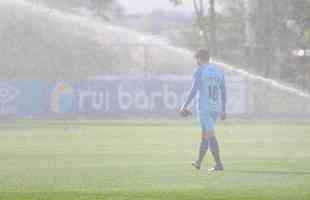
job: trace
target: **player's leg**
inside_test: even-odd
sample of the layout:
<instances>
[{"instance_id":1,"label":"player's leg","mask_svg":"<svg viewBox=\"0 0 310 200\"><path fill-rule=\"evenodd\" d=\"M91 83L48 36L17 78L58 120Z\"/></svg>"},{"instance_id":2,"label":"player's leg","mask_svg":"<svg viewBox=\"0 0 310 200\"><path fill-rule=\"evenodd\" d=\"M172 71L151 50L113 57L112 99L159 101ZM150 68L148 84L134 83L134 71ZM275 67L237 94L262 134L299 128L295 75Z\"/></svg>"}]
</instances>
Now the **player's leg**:
<instances>
[{"instance_id":1,"label":"player's leg","mask_svg":"<svg viewBox=\"0 0 310 200\"><path fill-rule=\"evenodd\" d=\"M215 135L214 126L218 117L218 114L216 113L211 113L210 120L211 118L210 124L211 122L210 127L212 127L209 131L209 138L208 138L210 150L212 154L215 164L215 166L211 169L209 170L214 171L218 171L223 170L223 165L220 156L220 150L219 145L217 139Z\"/></svg>"},{"instance_id":2,"label":"player's leg","mask_svg":"<svg viewBox=\"0 0 310 200\"><path fill-rule=\"evenodd\" d=\"M208 149L209 144L208 137L208 133L202 133L201 141L199 151L198 161L201 163L203 160Z\"/></svg>"},{"instance_id":3,"label":"player's leg","mask_svg":"<svg viewBox=\"0 0 310 200\"><path fill-rule=\"evenodd\" d=\"M223 166L220 156L220 151L217 139L215 136L213 136L209 138L210 151L211 151L213 158L215 162L215 164L214 168L210 169L212 171L216 171L223 170Z\"/></svg>"},{"instance_id":4,"label":"player's leg","mask_svg":"<svg viewBox=\"0 0 310 200\"><path fill-rule=\"evenodd\" d=\"M200 114L199 116L199 120L201 127L201 139L198 153L198 157L197 160L192 162L192 164L196 169L200 169L201 165L202 162L208 150L209 143L208 139L209 135L207 131L207 126L206 117L204 115Z\"/></svg>"},{"instance_id":5,"label":"player's leg","mask_svg":"<svg viewBox=\"0 0 310 200\"><path fill-rule=\"evenodd\" d=\"M208 149L208 145L209 141L208 140L207 135L206 133L202 133L201 141L200 143L198 155L198 159L196 161L192 162L193 167L194 166L198 169L200 169L201 165L202 162Z\"/></svg>"}]
</instances>

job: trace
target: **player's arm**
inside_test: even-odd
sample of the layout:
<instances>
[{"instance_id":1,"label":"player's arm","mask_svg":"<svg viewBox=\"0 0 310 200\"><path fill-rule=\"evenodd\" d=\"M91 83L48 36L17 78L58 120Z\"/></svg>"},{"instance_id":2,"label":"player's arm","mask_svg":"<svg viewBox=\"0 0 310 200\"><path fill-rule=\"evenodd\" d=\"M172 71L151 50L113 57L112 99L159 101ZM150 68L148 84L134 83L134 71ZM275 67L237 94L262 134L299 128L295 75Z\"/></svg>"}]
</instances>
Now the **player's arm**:
<instances>
[{"instance_id":1,"label":"player's arm","mask_svg":"<svg viewBox=\"0 0 310 200\"><path fill-rule=\"evenodd\" d=\"M225 76L223 73L223 79L221 85L221 94L222 110L222 119L225 120L226 118L226 104L227 100L226 85Z\"/></svg>"},{"instance_id":2,"label":"player's arm","mask_svg":"<svg viewBox=\"0 0 310 200\"><path fill-rule=\"evenodd\" d=\"M189 92L189 95L187 97L185 102L181 108L181 112L183 110L186 110L189 104L190 104L197 94L199 87L199 79L198 72L196 72L193 77L192 84L192 86Z\"/></svg>"}]
</instances>

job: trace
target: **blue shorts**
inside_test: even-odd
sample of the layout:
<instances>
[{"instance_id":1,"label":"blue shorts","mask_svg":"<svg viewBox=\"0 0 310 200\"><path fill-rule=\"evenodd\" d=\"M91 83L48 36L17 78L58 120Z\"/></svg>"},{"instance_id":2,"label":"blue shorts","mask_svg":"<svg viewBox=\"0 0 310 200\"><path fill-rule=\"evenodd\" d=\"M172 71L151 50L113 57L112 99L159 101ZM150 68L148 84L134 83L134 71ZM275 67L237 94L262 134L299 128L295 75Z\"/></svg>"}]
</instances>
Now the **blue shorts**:
<instances>
[{"instance_id":1,"label":"blue shorts","mask_svg":"<svg viewBox=\"0 0 310 200\"><path fill-rule=\"evenodd\" d=\"M215 125L216 122L219 116L219 112L214 112L210 111L212 112L208 112L200 113L198 114L199 120L201 127L202 133L208 132L209 130L214 129Z\"/></svg>"}]
</instances>

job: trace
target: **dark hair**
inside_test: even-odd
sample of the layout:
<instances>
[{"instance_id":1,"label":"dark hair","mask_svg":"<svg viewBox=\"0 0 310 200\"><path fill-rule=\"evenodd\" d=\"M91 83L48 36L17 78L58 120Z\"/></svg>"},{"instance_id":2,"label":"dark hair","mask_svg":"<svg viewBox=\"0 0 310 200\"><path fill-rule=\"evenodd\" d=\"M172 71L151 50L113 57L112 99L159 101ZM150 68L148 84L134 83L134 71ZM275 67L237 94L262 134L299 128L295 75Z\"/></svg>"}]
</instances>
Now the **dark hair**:
<instances>
[{"instance_id":1,"label":"dark hair","mask_svg":"<svg viewBox=\"0 0 310 200\"><path fill-rule=\"evenodd\" d=\"M205 61L209 61L210 59L210 55L208 50L206 49L199 49L195 54L195 58L198 59L198 58L203 60Z\"/></svg>"}]
</instances>

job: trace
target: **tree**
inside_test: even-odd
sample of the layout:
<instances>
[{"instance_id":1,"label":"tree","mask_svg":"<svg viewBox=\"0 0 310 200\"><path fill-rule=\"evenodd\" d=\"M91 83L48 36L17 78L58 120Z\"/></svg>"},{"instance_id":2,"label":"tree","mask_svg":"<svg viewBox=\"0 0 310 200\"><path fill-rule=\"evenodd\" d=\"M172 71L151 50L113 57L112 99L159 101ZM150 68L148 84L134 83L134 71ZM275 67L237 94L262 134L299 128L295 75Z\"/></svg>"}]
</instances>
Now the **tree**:
<instances>
[{"instance_id":1,"label":"tree","mask_svg":"<svg viewBox=\"0 0 310 200\"><path fill-rule=\"evenodd\" d=\"M78 8L85 8L91 10L94 14L103 18L106 20L110 19L109 18L108 14L110 10L113 10L117 12L121 12L122 10L121 6L120 5L117 0L63 0L59 1L51 0L29 0L38 3L44 4L50 7L68 11L76 10Z\"/></svg>"},{"instance_id":2,"label":"tree","mask_svg":"<svg viewBox=\"0 0 310 200\"><path fill-rule=\"evenodd\" d=\"M228 62L239 65L244 64L243 66L247 67L251 66L250 70L272 78L279 77L279 73L285 76L289 76L296 80L298 74L302 74L300 64L290 62L291 53L294 49L303 48L309 48L310 44L310 0L228 0L217 0L216 2L221 9L216 13L217 45L221 49L219 57ZM210 37L210 16L210 12L202 7L211 2L210 0L193 0L193 4L195 8L198 23L202 30L206 30L209 34L206 36ZM183 1L174 0L169 1L177 5ZM247 14L248 8L247 4L250 4L251 12ZM285 68L291 70L286 72ZM248 61L243 63L244 59ZM201 5L201 9L197 9Z\"/></svg>"},{"instance_id":3,"label":"tree","mask_svg":"<svg viewBox=\"0 0 310 200\"><path fill-rule=\"evenodd\" d=\"M197 24L200 30L200 35L203 39L205 44L209 49L215 58L217 55L217 28L215 6L215 0L203 0L193 0L193 4L195 11ZM183 3L183 0L168 0L171 2L176 5L179 5ZM207 12L206 6L208 2L209 6L209 10Z\"/></svg>"}]
</instances>

